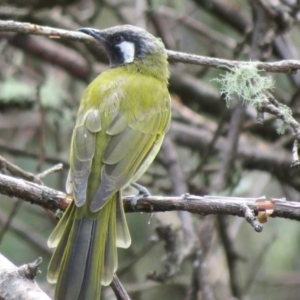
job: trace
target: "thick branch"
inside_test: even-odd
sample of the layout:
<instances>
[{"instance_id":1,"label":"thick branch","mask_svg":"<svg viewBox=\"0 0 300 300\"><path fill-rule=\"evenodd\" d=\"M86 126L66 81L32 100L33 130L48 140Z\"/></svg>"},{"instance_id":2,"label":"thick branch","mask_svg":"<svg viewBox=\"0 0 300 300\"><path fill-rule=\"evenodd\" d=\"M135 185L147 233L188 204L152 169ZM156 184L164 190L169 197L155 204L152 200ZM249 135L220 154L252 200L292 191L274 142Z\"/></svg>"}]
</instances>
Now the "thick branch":
<instances>
[{"instance_id":1,"label":"thick branch","mask_svg":"<svg viewBox=\"0 0 300 300\"><path fill-rule=\"evenodd\" d=\"M27 299L36 300L50 300L50 298L39 288L34 279L38 272L38 266L41 262L41 259L29 264L24 265L20 267L17 267L4 257L0 253L0 299L11 300L23 300Z\"/></svg>"},{"instance_id":2,"label":"thick branch","mask_svg":"<svg viewBox=\"0 0 300 300\"><path fill-rule=\"evenodd\" d=\"M291 219L300 220L300 202L286 201L282 199L248 198L213 196L195 196L186 194L179 197L167 197L157 196L145 197L138 201L134 208L131 203L133 196L125 197L124 204L126 212L154 212L177 211L189 211L187 212L203 215L216 214L231 215L245 217L242 207L246 204L257 216L258 212L273 211L271 216ZM13 178L9 176L0 174L0 193L12 197L17 197L31 203L53 210L59 208L64 209L70 199L65 193L53 189L20 179Z\"/></svg>"},{"instance_id":3,"label":"thick branch","mask_svg":"<svg viewBox=\"0 0 300 300\"><path fill-rule=\"evenodd\" d=\"M14 178L9 176L0 174L0 193L7 196L12 197L16 197L24 200L33 204L36 204L48 209L55 210L60 207L62 207L61 202L67 199L67 195L66 194L47 187L42 185L37 184L21 179Z\"/></svg>"}]
</instances>

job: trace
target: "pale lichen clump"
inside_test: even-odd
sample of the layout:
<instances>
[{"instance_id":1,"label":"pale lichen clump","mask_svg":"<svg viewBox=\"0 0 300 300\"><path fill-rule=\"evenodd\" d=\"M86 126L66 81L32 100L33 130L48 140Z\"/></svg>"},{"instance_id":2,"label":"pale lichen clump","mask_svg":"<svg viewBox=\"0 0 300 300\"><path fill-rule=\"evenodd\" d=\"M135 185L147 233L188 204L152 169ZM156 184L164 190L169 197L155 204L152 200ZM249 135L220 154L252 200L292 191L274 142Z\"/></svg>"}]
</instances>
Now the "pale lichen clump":
<instances>
[{"instance_id":1,"label":"pale lichen clump","mask_svg":"<svg viewBox=\"0 0 300 300\"><path fill-rule=\"evenodd\" d=\"M273 78L262 76L255 63L249 63L247 64L241 64L229 69L229 71L214 80L220 83L221 87L220 91L222 95L224 95L228 108L231 100L236 94L245 104L249 104L256 108L258 111L262 112L266 111L277 116L278 117L277 130L278 134L283 134L286 126L292 122L293 118L291 109L287 106L276 101L269 92L274 86Z\"/></svg>"},{"instance_id":2,"label":"pale lichen clump","mask_svg":"<svg viewBox=\"0 0 300 300\"><path fill-rule=\"evenodd\" d=\"M222 78L213 79L221 83L221 94L224 95L228 108L231 100L235 94L239 96L243 101L254 106L254 107L259 109L263 100L265 96L264 95L266 92L274 87L274 81L269 77L264 77L260 75L255 63L251 63L247 64L242 64L229 69L231 70L220 76Z\"/></svg>"}]
</instances>

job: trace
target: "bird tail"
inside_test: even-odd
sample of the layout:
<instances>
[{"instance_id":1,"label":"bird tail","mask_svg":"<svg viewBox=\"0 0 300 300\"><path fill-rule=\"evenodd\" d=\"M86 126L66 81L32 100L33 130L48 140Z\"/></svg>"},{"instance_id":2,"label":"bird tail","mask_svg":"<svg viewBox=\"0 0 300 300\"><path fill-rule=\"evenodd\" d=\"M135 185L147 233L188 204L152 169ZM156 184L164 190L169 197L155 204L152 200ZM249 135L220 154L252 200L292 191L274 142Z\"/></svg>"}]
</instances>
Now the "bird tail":
<instances>
[{"instance_id":1,"label":"bird tail","mask_svg":"<svg viewBox=\"0 0 300 300\"><path fill-rule=\"evenodd\" d=\"M49 238L48 243L49 247L56 248L51 259L48 269L48 281L52 283L57 282L55 297L56 300L99 300L101 292L101 285L106 286L110 284L118 265L117 252L117 247L127 248L130 244L131 240L123 208L120 192L115 194L99 212L95 213L96 218L86 216L81 218L77 217L77 208L74 201L71 203Z\"/></svg>"}]
</instances>

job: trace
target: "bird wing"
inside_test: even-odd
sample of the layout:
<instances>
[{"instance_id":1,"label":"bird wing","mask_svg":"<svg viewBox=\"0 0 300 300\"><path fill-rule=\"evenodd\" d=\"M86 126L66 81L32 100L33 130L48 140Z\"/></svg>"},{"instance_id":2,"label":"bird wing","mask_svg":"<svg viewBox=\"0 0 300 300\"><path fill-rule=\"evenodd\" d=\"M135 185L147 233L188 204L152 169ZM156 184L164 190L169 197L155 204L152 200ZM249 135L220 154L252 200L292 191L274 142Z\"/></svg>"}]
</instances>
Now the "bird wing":
<instances>
[{"instance_id":1,"label":"bird wing","mask_svg":"<svg viewBox=\"0 0 300 300\"><path fill-rule=\"evenodd\" d=\"M99 110L95 109L92 109L87 111L77 123L73 133L71 145L71 154L70 169L66 185L66 190L69 194L73 193L74 199L77 207L83 206L86 200L88 180L91 170L93 157L94 157L96 145L96 133L101 130L101 119Z\"/></svg>"},{"instance_id":2,"label":"bird wing","mask_svg":"<svg viewBox=\"0 0 300 300\"><path fill-rule=\"evenodd\" d=\"M160 99L160 101L166 101L167 105L157 105L155 110L151 110L141 116L138 115L129 122L120 111L114 119L113 119L106 132L111 137L104 151L102 159L104 164L102 168L101 177L101 182L92 200L90 207L91 211L94 212L102 208L105 204L116 191L130 184L133 180L137 180L147 168L156 155L160 147L164 135L168 128L170 120L170 102L169 95L166 93L166 99Z\"/></svg>"}]
</instances>

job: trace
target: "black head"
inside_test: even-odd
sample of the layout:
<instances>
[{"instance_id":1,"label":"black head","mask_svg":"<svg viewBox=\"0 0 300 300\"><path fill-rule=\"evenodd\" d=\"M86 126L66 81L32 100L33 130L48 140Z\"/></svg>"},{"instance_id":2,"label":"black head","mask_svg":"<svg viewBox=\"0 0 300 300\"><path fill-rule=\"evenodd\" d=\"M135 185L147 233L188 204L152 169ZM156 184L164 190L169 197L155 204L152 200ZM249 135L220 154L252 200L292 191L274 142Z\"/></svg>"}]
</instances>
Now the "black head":
<instances>
[{"instance_id":1,"label":"black head","mask_svg":"<svg viewBox=\"0 0 300 300\"><path fill-rule=\"evenodd\" d=\"M98 30L90 28L83 28L78 30L82 32L92 36L103 45L109 57L111 64L115 66L124 64L131 63L137 59L146 59L148 54L153 53L164 53L165 49L163 43L152 35L146 31L140 28L134 26L128 25L124 25L122 26L118 26L106 29L107 30Z\"/></svg>"}]
</instances>

